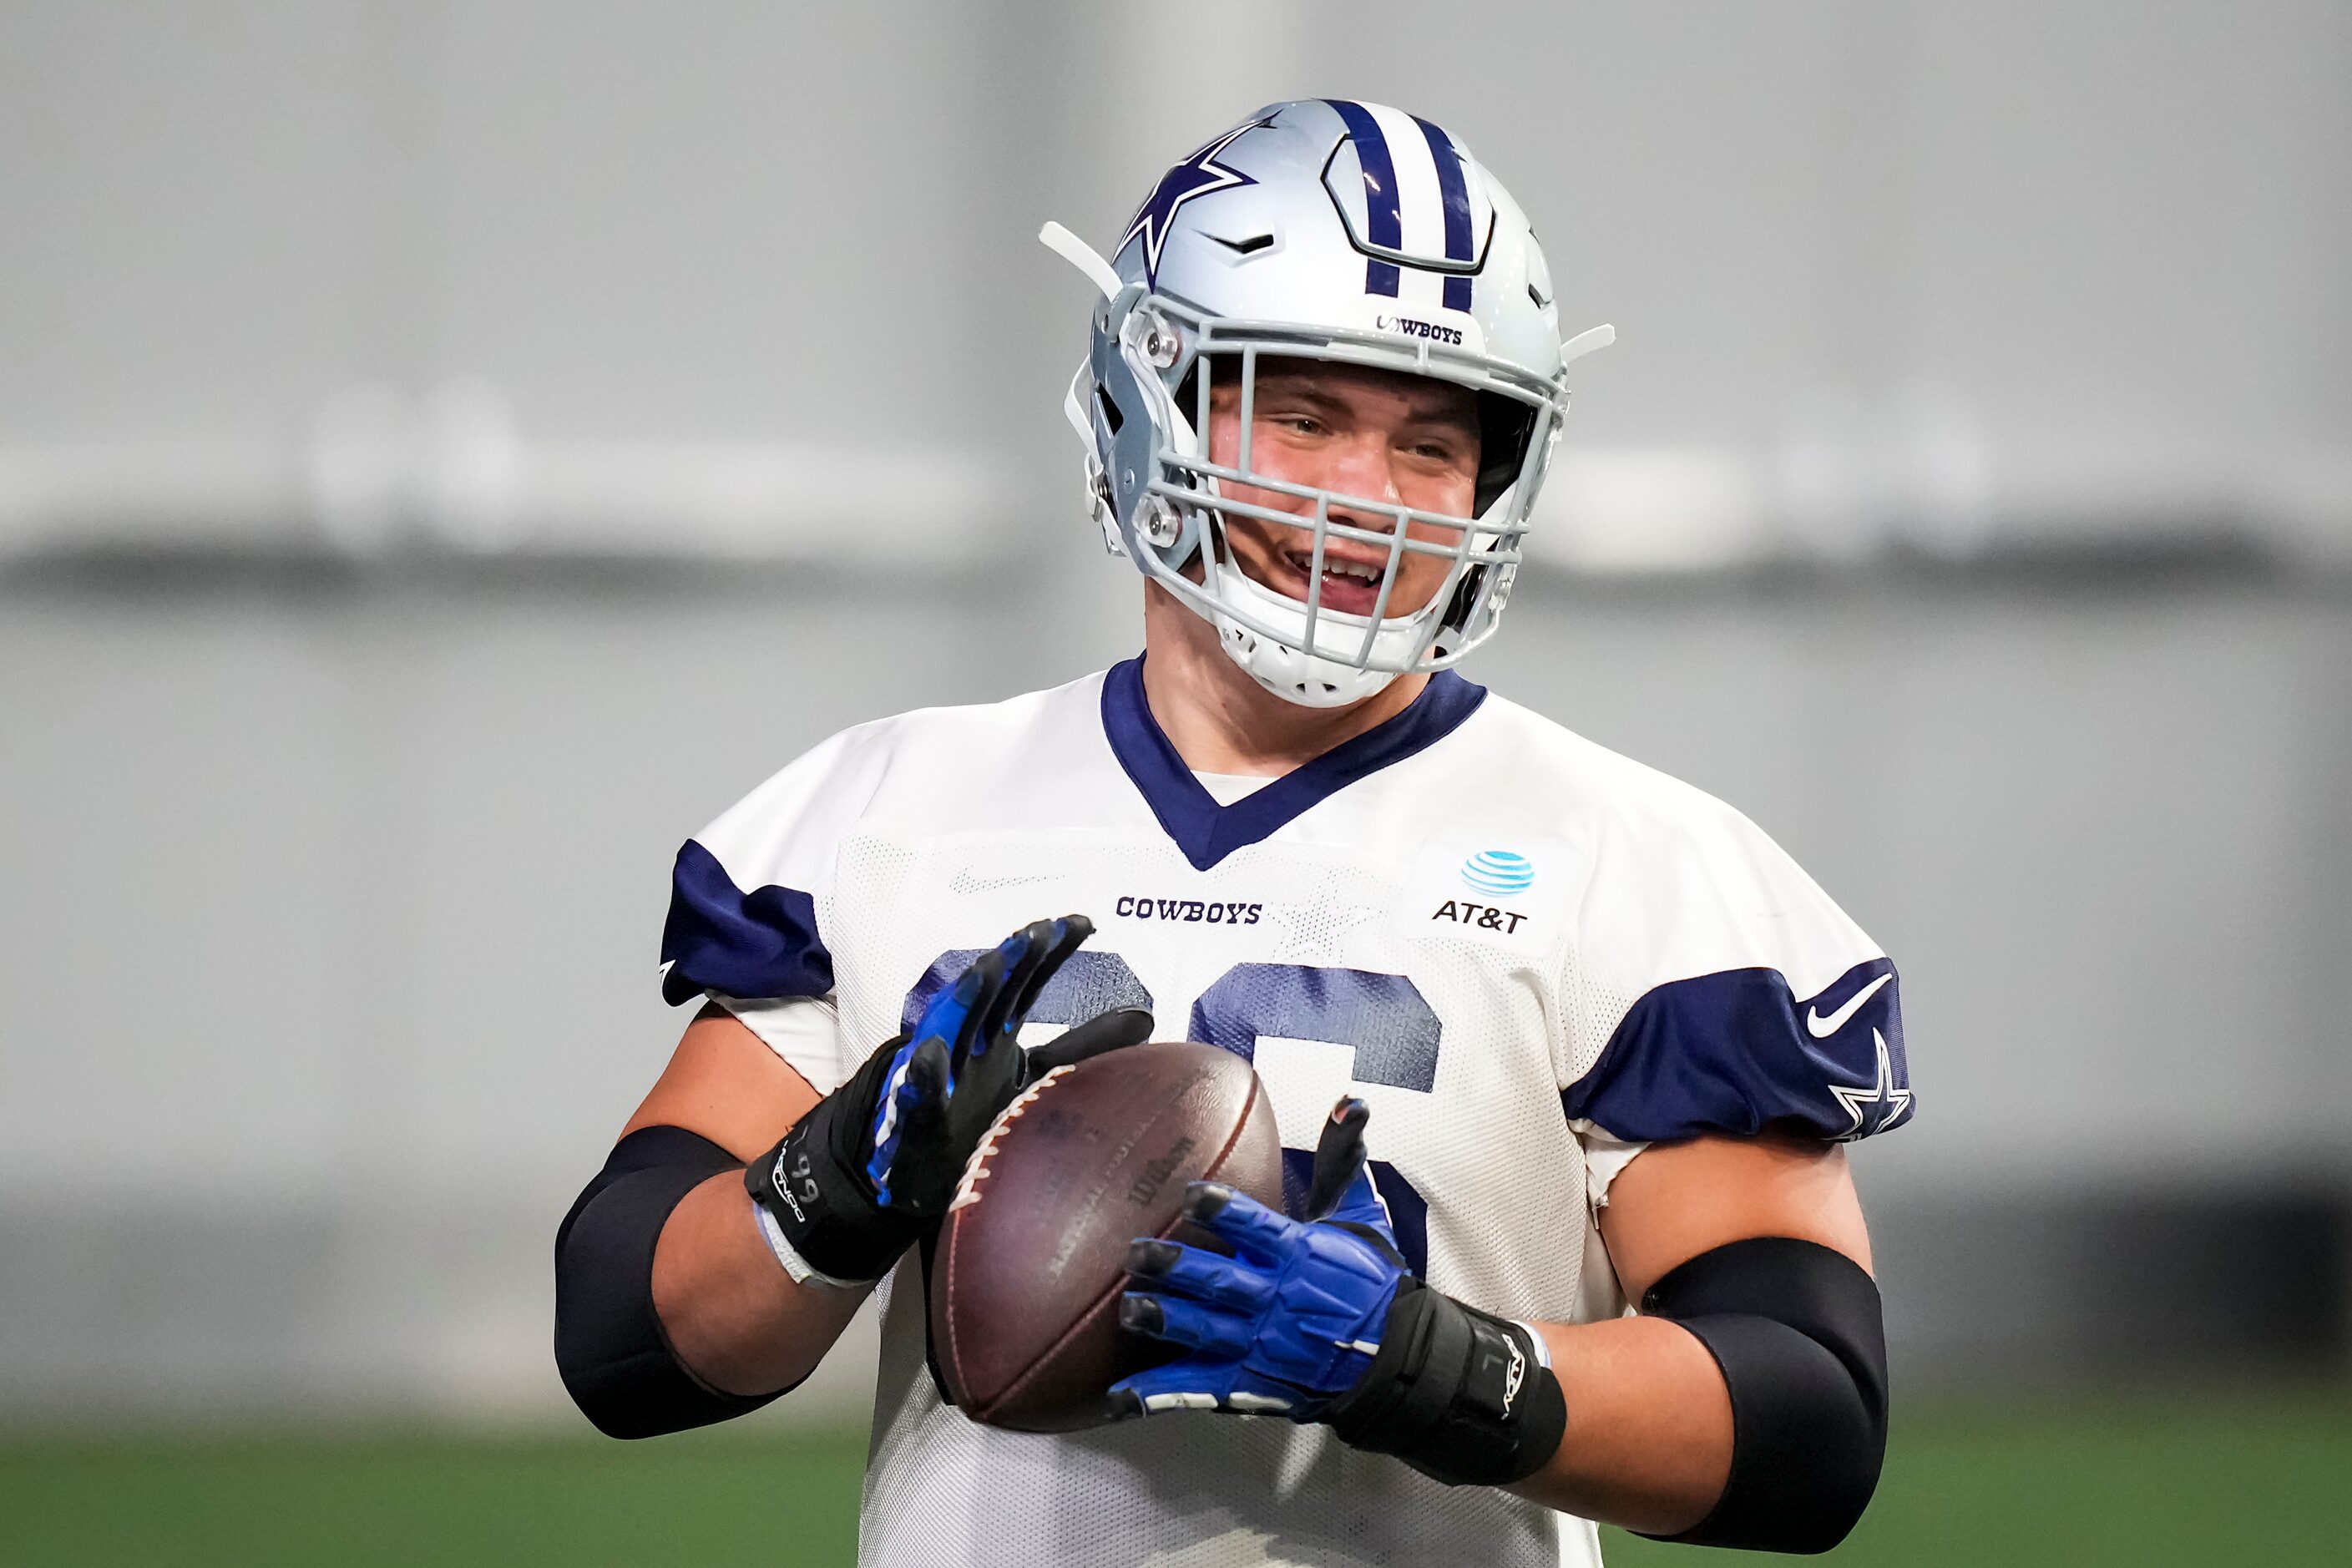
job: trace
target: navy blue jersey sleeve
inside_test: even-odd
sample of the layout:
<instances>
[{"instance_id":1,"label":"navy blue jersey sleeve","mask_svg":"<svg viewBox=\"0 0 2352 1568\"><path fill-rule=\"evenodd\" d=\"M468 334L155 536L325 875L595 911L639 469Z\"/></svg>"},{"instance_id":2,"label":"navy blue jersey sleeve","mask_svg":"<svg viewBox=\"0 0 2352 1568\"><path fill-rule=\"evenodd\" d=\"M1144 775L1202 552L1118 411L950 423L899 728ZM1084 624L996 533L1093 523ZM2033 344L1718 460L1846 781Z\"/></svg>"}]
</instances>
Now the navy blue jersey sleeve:
<instances>
[{"instance_id":1,"label":"navy blue jersey sleeve","mask_svg":"<svg viewBox=\"0 0 2352 1568\"><path fill-rule=\"evenodd\" d=\"M735 998L765 999L825 995L834 989L833 961L820 936L814 900L809 892L772 883L747 890L739 887L716 857L698 841L689 839L678 852L673 874L671 900L662 939L663 995L673 1006L709 993Z\"/></svg>"},{"instance_id":2,"label":"navy blue jersey sleeve","mask_svg":"<svg viewBox=\"0 0 2352 1568\"><path fill-rule=\"evenodd\" d=\"M1835 1141L1866 1137L1904 1123L1913 1112L1896 972L1881 949L1767 834L1736 810L1684 784L1654 784L1595 843L1568 985L1573 1048L1561 1080L1566 1114L1627 1143L1666 1141L1709 1133L1750 1137L1769 1131Z\"/></svg>"},{"instance_id":3,"label":"navy blue jersey sleeve","mask_svg":"<svg viewBox=\"0 0 2352 1568\"><path fill-rule=\"evenodd\" d=\"M1800 999L1781 973L1769 967L1736 968L1653 986L1628 1010L1589 1071L1562 1094L1567 1114L1630 1142L1656 1142L1714 1132L1748 1136L1771 1130L1843 1141L1874 1135L1907 1121L1912 1106L1895 967L1883 956L1856 964L1811 996Z\"/></svg>"}]
</instances>

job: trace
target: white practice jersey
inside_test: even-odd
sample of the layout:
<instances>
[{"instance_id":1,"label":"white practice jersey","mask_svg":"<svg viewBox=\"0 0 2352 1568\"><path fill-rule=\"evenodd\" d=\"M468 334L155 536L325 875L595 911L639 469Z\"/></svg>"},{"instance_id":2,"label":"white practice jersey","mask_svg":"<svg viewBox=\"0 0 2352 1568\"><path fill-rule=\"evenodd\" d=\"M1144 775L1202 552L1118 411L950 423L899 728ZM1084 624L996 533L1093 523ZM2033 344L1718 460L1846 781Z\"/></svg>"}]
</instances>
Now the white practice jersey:
<instances>
[{"instance_id":1,"label":"white practice jersey","mask_svg":"<svg viewBox=\"0 0 2352 1568\"><path fill-rule=\"evenodd\" d=\"M835 1087L969 961L1033 919L1078 911L1097 931L1042 993L1025 1037L1031 1043L1112 1007L1149 1007L1161 1037L1209 1041L1255 1062L1285 1136L1295 1192L1325 1116L1343 1092L1367 1100L1372 1166L1413 1269L1435 1288L1507 1318L1589 1322L1626 1310L1593 1219L1606 1178L1632 1145L1711 1130L1747 1134L1769 1126L1851 1139L1901 1122L1911 1110L1893 968L1874 945L1765 835L1730 807L1445 673L1403 715L1226 805L1187 769L1150 717L1136 663L993 706L921 710L847 730L792 763L683 847L664 950L669 999L718 998L824 1091ZM1488 1568L1598 1563L1594 1527L1490 1488L1451 1489L1285 1419L1184 1411L1074 1436L985 1429L942 1404L926 1367L919 1265L908 1261L889 1288L859 1559L872 1567L1471 1563Z\"/></svg>"}]
</instances>

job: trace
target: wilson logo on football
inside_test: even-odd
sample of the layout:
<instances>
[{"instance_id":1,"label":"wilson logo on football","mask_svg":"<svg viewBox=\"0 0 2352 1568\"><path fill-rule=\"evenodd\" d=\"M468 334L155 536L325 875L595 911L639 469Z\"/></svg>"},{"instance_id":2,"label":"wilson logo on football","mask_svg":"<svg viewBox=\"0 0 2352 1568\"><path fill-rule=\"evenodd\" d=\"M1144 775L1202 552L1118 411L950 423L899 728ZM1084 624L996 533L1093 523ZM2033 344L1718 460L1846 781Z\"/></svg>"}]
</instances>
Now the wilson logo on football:
<instances>
[{"instance_id":1,"label":"wilson logo on football","mask_svg":"<svg viewBox=\"0 0 2352 1568\"><path fill-rule=\"evenodd\" d=\"M1128 1194L1130 1202L1139 1205L1149 1205L1171 1175L1181 1166L1183 1157L1195 1147L1195 1140L1181 1136L1162 1155L1149 1162L1143 1172L1131 1184Z\"/></svg>"}]
</instances>

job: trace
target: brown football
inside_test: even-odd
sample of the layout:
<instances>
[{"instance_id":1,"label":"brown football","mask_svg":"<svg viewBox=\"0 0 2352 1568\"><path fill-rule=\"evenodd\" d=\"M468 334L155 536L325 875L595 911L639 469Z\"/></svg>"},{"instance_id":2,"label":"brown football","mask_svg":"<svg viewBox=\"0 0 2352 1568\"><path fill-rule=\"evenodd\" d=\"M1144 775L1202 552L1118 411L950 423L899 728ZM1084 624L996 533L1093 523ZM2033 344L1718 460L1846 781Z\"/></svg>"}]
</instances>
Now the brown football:
<instances>
[{"instance_id":1,"label":"brown football","mask_svg":"<svg viewBox=\"0 0 2352 1568\"><path fill-rule=\"evenodd\" d=\"M1282 1155L1274 1114L1251 1065L1223 1048L1195 1043L1159 1043L1117 1050L1048 1075L1010 1107L978 1147L941 1227L930 1264L930 1323L933 1362L952 1397L972 1420L1022 1431L1066 1431L1100 1424L1110 1415L1105 1394L1114 1381L1172 1357L1175 1348L1124 1332L1117 1322L1125 1255L1133 1237L1174 1236L1200 1246L1213 1240L1178 1217L1188 1183L1209 1178L1225 1183L1278 1208L1282 1201Z\"/></svg>"}]
</instances>

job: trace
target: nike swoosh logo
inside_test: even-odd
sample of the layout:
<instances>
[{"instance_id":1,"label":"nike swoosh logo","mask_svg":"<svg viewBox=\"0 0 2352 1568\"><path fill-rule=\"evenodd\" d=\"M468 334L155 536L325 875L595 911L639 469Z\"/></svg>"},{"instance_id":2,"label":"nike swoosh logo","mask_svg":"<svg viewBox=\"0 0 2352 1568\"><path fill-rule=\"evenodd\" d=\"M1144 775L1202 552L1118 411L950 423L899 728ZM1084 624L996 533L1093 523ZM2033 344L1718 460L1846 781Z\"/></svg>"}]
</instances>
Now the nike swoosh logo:
<instances>
[{"instance_id":1,"label":"nike swoosh logo","mask_svg":"<svg viewBox=\"0 0 2352 1568\"><path fill-rule=\"evenodd\" d=\"M1882 974L1862 989L1826 1018L1822 1017L1816 1007L1809 1009L1806 1023L1810 1034L1816 1038L1825 1038L1836 1033L1845 1026L1873 994L1893 978L1892 973Z\"/></svg>"}]
</instances>

